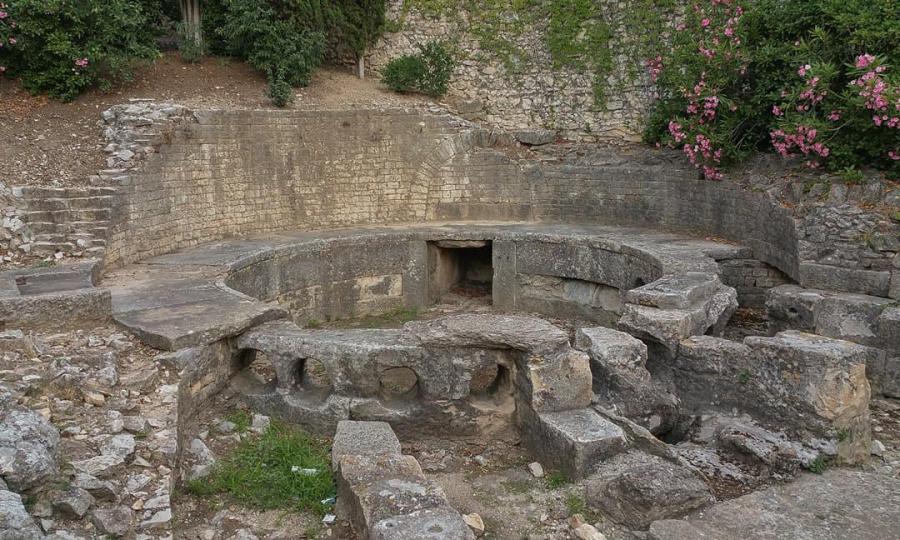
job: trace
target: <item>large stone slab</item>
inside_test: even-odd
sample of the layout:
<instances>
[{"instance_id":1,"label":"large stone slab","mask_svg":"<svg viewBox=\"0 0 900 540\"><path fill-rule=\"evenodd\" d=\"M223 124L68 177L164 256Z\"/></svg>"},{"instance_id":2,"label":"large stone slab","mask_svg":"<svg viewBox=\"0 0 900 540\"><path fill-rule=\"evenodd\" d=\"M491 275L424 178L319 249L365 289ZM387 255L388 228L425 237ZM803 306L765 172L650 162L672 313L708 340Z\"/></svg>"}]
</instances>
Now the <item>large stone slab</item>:
<instances>
[{"instance_id":1,"label":"large stone slab","mask_svg":"<svg viewBox=\"0 0 900 540\"><path fill-rule=\"evenodd\" d=\"M677 419L679 399L657 381L652 380L646 365L648 354L646 345L629 334L608 328L580 328L576 334L575 347L590 354L593 383L593 390L598 401L606 407L611 408L636 421L645 428L657 431L666 431L672 428Z\"/></svg>"},{"instance_id":2,"label":"large stone slab","mask_svg":"<svg viewBox=\"0 0 900 540\"><path fill-rule=\"evenodd\" d=\"M479 347L506 348L528 352L537 355L547 355L566 350L569 345L568 335L561 329L541 319L533 317L480 314L466 314L425 321L416 321L404 325L404 332L418 340L421 345L428 347L450 346L455 347Z\"/></svg>"},{"instance_id":3,"label":"large stone slab","mask_svg":"<svg viewBox=\"0 0 900 540\"><path fill-rule=\"evenodd\" d=\"M836 468L819 475L807 474L790 483L774 485L759 491L720 503L686 517L684 521L657 521L650 526L650 537L654 540L683 540L740 538L750 540L790 539L795 540L882 540L897 537L897 510L900 506L900 486L895 476L844 468Z\"/></svg>"},{"instance_id":4,"label":"large stone slab","mask_svg":"<svg viewBox=\"0 0 900 540\"><path fill-rule=\"evenodd\" d=\"M670 358L676 354L680 341L691 336L708 334L719 335L738 306L736 290L720 283L718 276L695 273L688 278L680 276L666 278L629 292L629 297L640 303L627 303L618 324L619 328L641 339L661 346L659 352Z\"/></svg>"},{"instance_id":5,"label":"large stone slab","mask_svg":"<svg viewBox=\"0 0 900 540\"><path fill-rule=\"evenodd\" d=\"M442 489L435 483L425 478L418 463L413 457L400 455L399 443L387 423L346 421L339 424L333 451L337 473L338 497L337 513L349 521L361 539L430 539L473 540L474 536L459 513L450 506Z\"/></svg>"},{"instance_id":6,"label":"large stone slab","mask_svg":"<svg viewBox=\"0 0 900 540\"><path fill-rule=\"evenodd\" d=\"M133 333L144 342L156 348L170 351L209 344L226 337L235 336L252 327L262 323L287 317L287 312L282 308L256 301L246 297L222 291L217 295L195 301L185 295L183 303L115 313L114 318L116 322Z\"/></svg>"},{"instance_id":7,"label":"large stone slab","mask_svg":"<svg viewBox=\"0 0 900 540\"><path fill-rule=\"evenodd\" d=\"M599 462L625 450L628 444L624 431L617 425L608 420L592 409L583 409L554 412L536 413L527 407L520 407L517 412L523 438L528 447L544 465L559 469L572 479L583 478Z\"/></svg>"},{"instance_id":8,"label":"large stone slab","mask_svg":"<svg viewBox=\"0 0 900 540\"><path fill-rule=\"evenodd\" d=\"M645 460L647 462L630 464L624 461L621 467L612 467L587 481L585 491L588 504L602 512L618 523L637 529L647 529L653 521L683 516L691 512L709 505L715 500L708 486L690 469L660 460Z\"/></svg>"},{"instance_id":9,"label":"large stone slab","mask_svg":"<svg viewBox=\"0 0 900 540\"><path fill-rule=\"evenodd\" d=\"M361 422L346 420L338 423L332 446L332 464L336 469L343 456L348 455L368 456L389 455L398 455L402 453L400 442L387 422Z\"/></svg>"}]
</instances>

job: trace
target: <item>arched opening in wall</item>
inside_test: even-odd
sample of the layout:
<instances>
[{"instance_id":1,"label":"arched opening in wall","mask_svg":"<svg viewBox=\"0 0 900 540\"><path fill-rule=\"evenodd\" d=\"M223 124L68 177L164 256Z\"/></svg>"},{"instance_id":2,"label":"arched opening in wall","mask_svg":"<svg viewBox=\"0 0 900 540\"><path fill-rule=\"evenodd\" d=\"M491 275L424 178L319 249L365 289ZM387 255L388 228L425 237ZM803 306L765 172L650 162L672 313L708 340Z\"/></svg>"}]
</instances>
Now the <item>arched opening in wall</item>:
<instances>
[{"instance_id":1,"label":"arched opening in wall","mask_svg":"<svg viewBox=\"0 0 900 540\"><path fill-rule=\"evenodd\" d=\"M277 383L277 373L274 365L268 355L264 352L251 349L247 349L239 352L237 363L237 368L245 377L249 377L255 382L259 384L274 387Z\"/></svg>"},{"instance_id":2,"label":"arched opening in wall","mask_svg":"<svg viewBox=\"0 0 900 540\"><path fill-rule=\"evenodd\" d=\"M429 299L430 303L469 304L467 303L491 304L493 276L492 245L488 240L442 240L428 243L428 267Z\"/></svg>"},{"instance_id":3,"label":"arched opening in wall","mask_svg":"<svg viewBox=\"0 0 900 540\"><path fill-rule=\"evenodd\" d=\"M511 416L515 409L514 388L514 367L515 363L509 350L492 350L487 351L480 366L473 370L471 379L469 383L469 390L472 405L478 409L492 414L507 413Z\"/></svg>"},{"instance_id":4,"label":"arched opening in wall","mask_svg":"<svg viewBox=\"0 0 900 540\"><path fill-rule=\"evenodd\" d=\"M393 367L382 370L379 376L379 382L382 396L386 401L399 400L406 400L415 398L418 393L418 375L411 369L407 367Z\"/></svg>"}]
</instances>

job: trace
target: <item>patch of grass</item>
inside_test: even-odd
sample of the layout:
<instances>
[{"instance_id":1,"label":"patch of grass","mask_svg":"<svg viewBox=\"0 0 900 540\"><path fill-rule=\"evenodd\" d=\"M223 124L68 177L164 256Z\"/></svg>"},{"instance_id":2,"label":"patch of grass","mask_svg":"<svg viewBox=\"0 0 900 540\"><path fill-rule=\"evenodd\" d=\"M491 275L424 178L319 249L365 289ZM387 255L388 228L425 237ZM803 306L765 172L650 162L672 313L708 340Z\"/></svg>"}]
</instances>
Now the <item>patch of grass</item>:
<instances>
[{"instance_id":1,"label":"patch of grass","mask_svg":"<svg viewBox=\"0 0 900 540\"><path fill-rule=\"evenodd\" d=\"M262 435L244 440L227 456L218 462L209 477L189 482L188 488L191 493L200 496L208 496L219 493L225 493L246 504L263 509L281 508L313 511L320 515L324 514L327 508L321 501L334 495L335 490L327 445L302 432L274 421ZM318 473L310 475L301 474L297 469L315 469Z\"/></svg>"},{"instance_id":2,"label":"patch of grass","mask_svg":"<svg viewBox=\"0 0 900 540\"><path fill-rule=\"evenodd\" d=\"M405 323L416 319L418 315L417 309L413 308L397 308L381 314L366 316L346 322L354 327L373 328L383 328L398 327Z\"/></svg>"},{"instance_id":3,"label":"patch of grass","mask_svg":"<svg viewBox=\"0 0 900 540\"><path fill-rule=\"evenodd\" d=\"M824 455L820 455L809 465L808 469L812 472L816 474L820 474L824 473L827 469L829 464L827 459Z\"/></svg>"},{"instance_id":4,"label":"patch of grass","mask_svg":"<svg viewBox=\"0 0 900 540\"><path fill-rule=\"evenodd\" d=\"M522 494L528 493L532 489L531 483L527 481L517 480L503 480L503 485L509 493Z\"/></svg>"},{"instance_id":5,"label":"patch of grass","mask_svg":"<svg viewBox=\"0 0 900 540\"><path fill-rule=\"evenodd\" d=\"M323 322L317 319L311 318L306 322L306 323L305 327L308 328L312 329L316 329L322 327L323 323Z\"/></svg>"},{"instance_id":6,"label":"patch of grass","mask_svg":"<svg viewBox=\"0 0 900 540\"><path fill-rule=\"evenodd\" d=\"M565 502L567 510L570 516L576 514L585 515L587 511L587 506L583 498L576 494L571 494L566 497Z\"/></svg>"},{"instance_id":7,"label":"patch of grass","mask_svg":"<svg viewBox=\"0 0 900 540\"><path fill-rule=\"evenodd\" d=\"M230 414L230 415L225 419L236 425L235 430L238 433L244 433L248 431L252 423L252 418L249 412L244 410L239 410Z\"/></svg>"},{"instance_id":8,"label":"patch of grass","mask_svg":"<svg viewBox=\"0 0 900 540\"><path fill-rule=\"evenodd\" d=\"M568 477L559 471L554 471L546 476L546 484L549 489L556 489L565 485L569 483Z\"/></svg>"},{"instance_id":9,"label":"patch of grass","mask_svg":"<svg viewBox=\"0 0 900 540\"><path fill-rule=\"evenodd\" d=\"M745 385L749 383L751 378L750 372L749 371L745 369L740 372L738 376L738 381L741 385Z\"/></svg>"},{"instance_id":10,"label":"patch of grass","mask_svg":"<svg viewBox=\"0 0 900 540\"><path fill-rule=\"evenodd\" d=\"M850 436L850 431L845 428L841 428L837 430L837 439L839 442L843 442L847 440Z\"/></svg>"}]
</instances>

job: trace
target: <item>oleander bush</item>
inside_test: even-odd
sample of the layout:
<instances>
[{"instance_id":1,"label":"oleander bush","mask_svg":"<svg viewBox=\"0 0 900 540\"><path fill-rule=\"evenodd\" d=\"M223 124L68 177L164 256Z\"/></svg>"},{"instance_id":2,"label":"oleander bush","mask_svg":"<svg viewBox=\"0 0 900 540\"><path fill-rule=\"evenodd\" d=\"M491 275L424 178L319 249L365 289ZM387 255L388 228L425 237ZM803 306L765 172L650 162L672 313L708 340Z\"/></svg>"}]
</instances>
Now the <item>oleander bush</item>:
<instances>
[{"instance_id":1,"label":"oleander bush","mask_svg":"<svg viewBox=\"0 0 900 540\"><path fill-rule=\"evenodd\" d=\"M0 72L8 76L20 77L25 88L34 93L44 92L63 100L71 100L87 88L97 86L107 89L116 82L131 79L135 62L156 57L158 53L155 47L147 16L140 2L132 0L7 0L0 4Z\"/></svg>"},{"instance_id":2,"label":"oleander bush","mask_svg":"<svg viewBox=\"0 0 900 540\"><path fill-rule=\"evenodd\" d=\"M657 82L659 97L644 133L647 142L677 146L707 179L720 179L722 168L760 150L774 150L783 156L801 156L809 167L841 172L849 179L858 177L861 166L872 166L894 177L900 176L900 46L900 13L894 0L704 0L687 6L670 45L645 61L651 77Z\"/></svg>"}]
</instances>

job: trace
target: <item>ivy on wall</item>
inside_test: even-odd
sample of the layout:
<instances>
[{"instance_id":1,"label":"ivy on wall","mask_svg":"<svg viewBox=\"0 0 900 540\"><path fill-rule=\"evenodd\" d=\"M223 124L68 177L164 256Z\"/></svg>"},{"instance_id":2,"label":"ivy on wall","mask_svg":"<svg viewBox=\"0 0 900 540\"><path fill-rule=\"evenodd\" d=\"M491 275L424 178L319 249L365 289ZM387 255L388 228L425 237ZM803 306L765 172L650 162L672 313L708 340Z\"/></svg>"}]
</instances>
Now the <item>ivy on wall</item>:
<instances>
[{"instance_id":1,"label":"ivy on wall","mask_svg":"<svg viewBox=\"0 0 900 540\"><path fill-rule=\"evenodd\" d=\"M607 6L596 0L404 0L401 18L390 29L396 31L402 29L407 14L412 9L427 17L442 18L457 22L476 40L482 53L500 62L513 81L535 60L531 52L519 46L518 40L528 32L536 31L541 33L552 60L552 69L570 68L588 72L592 75L595 106L602 109L606 101L609 76L616 70L617 57L625 58L624 73L628 79L635 80L644 73L643 63L646 58L652 58L663 48L671 21L679 4L678 0L628 0Z\"/></svg>"}]
</instances>

